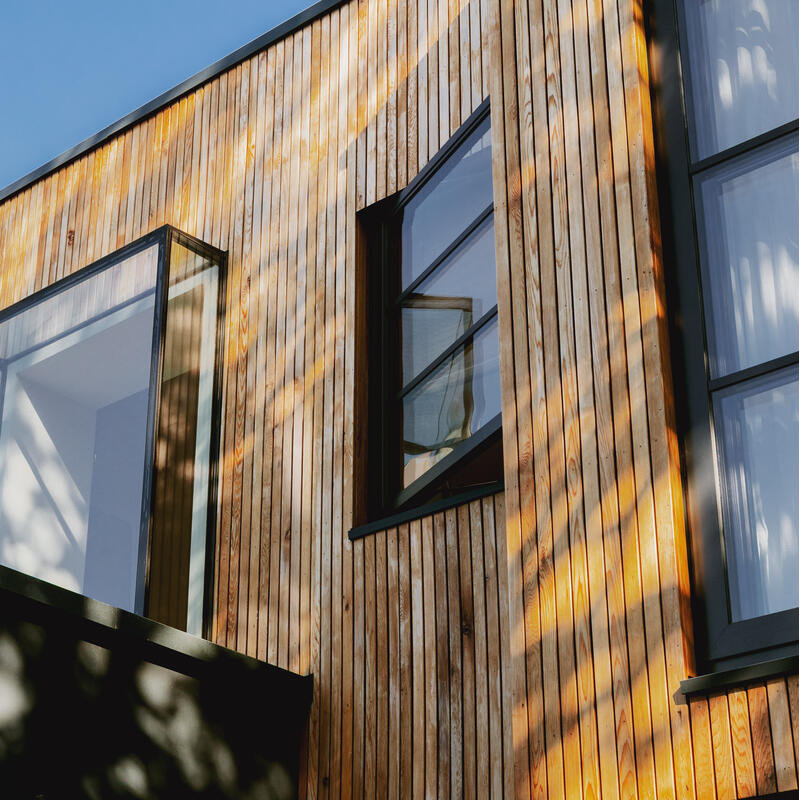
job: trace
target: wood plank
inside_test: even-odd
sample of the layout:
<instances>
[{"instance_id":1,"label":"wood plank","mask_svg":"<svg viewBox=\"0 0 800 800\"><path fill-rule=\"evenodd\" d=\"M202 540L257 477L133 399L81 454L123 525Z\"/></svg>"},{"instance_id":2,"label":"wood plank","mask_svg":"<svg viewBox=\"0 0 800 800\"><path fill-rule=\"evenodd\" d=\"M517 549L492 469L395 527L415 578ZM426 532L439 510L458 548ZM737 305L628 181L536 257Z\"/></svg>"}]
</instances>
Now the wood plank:
<instances>
[{"instance_id":1,"label":"wood plank","mask_svg":"<svg viewBox=\"0 0 800 800\"><path fill-rule=\"evenodd\" d=\"M486 609L487 678L488 700L488 722L486 736L489 761L489 781L486 791L486 797L499 798L503 796L503 731L502 662L506 654L501 637L499 618L504 612L498 592L497 535L494 501L492 497L485 497L481 502L482 523L484 534L482 538L485 579Z\"/></svg>"},{"instance_id":2,"label":"wood plank","mask_svg":"<svg viewBox=\"0 0 800 800\"><path fill-rule=\"evenodd\" d=\"M246 609L242 608L239 597L239 588L247 571L242 558L249 550L242 540L243 527L249 527L243 517L243 502L245 411L247 372L249 281L249 265L243 261L245 208L253 195L247 196L247 168L250 85L250 61L242 63L237 84L236 108L237 112L236 147L234 158L234 184L237 188L231 202L230 236L232 241L231 260L236 276L236 292L232 296L232 306L237 308L230 334L235 346L230 377L233 391L232 404L233 431L231 444L232 448L230 537L231 563L229 580L227 641L231 647L243 646L245 642L239 643L239 635L246 633ZM168 198L172 196L176 205L180 203L180 173L176 173L174 189L168 186ZM180 112L178 142L182 138L186 112L185 108ZM179 218L180 210L174 208L172 213ZM239 624L244 616L244 625Z\"/></svg>"},{"instance_id":3,"label":"wood plank","mask_svg":"<svg viewBox=\"0 0 800 800\"><path fill-rule=\"evenodd\" d=\"M396 163L396 189L401 189L407 184L408 166L408 107L410 74L408 58L408 9L407 0L391 0L396 3L397 19L397 112L396 139L397 144Z\"/></svg>"},{"instance_id":4,"label":"wood plank","mask_svg":"<svg viewBox=\"0 0 800 800\"><path fill-rule=\"evenodd\" d=\"M543 747L541 717L532 723L527 691L529 678L538 678L527 670L527 641L529 625L538 623L538 608L534 613L530 606L538 602L535 573L537 561L528 557L532 548L531 521L533 488L530 437L531 433L529 383L515 387L515 372L527 359L514 358L517 352L527 347L527 337L519 335L515 326L527 323L527 313L521 320L514 305L520 303L518 281L523 272L510 266L520 262L519 155L515 127L518 113L516 75L505 67L513 51L503 33L500 4L492 1L489 14L482 16L484 32L491 32L492 50L490 56L493 62L504 67L491 72L493 168L493 185L495 212L495 251L498 291L499 335L514 346L500 349L502 398L504 467L507 503L503 521L507 558L509 629L509 669L514 681L510 687L511 717L505 724L512 729L512 767L516 797L535 795L539 773L530 774L531 752L537 751L533 761L537 768L543 765L538 755ZM530 647L538 648L539 639L537 630ZM517 415L517 402L521 402L521 420ZM525 488L525 503L519 490ZM513 74L506 85L506 76Z\"/></svg>"},{"instance_id":5,"label":"wood plank","mask_svg":"<svg viewBox=\"0 0 800 800\"><path fill-rule=\"evenodd\" d=\"M377 4L379 0L368 0L368 7L366 15L366 89L366 191L365 199L366 205L372 205L377 199L377 143L376 139L377 127L377 95L377 68Z\"/></svg>"},{"instance_id":6,"label":"wood plank","mask_svg":"<svg viewBox=\"0 0 800 800\"><path fill-rule=\"evenodd\" d=\"M315 634L319 642L316 665L320 676L318 713L319 735L316 794L321 797L326 796L329 782L331 736L329 699L331 691L330 674L330 607L331 534L326 497L329 493L325 463L326 430L324 413L326 374L327 315L326 268L328 261L328 177L330 110L330 17L325 15L320 22L320 42L319 176L317 180L318 206L316 268L315 360L317 376L315 387L314 410L315 459L314 522L317 528L315 548L319 551L316 598L320 608L319 620L315 622ZM362 569L358 577L362 597L366 590L362 559ZM360 629L360 654L363 661L364 627L363 622Z\"/></svg>"},{"instance_id":7,"label":"wood plank","mask_svg":"<svg viewBox=\"0 0 800 800\"><path fill-rule=\"evenodd\" d=\"M514 712L515 700L513 684L511 677L514 663L511 659L511 643L510 616L507 612L510 605L508 557L507 550L505 492L494 495L494 521L496 529L497 572L498 580L498 606L501 666L501 687L503 782L503 796L508 797L516 796L515 792L518 763L514 745ZM523 774L527 774L527 764L525 759ZM527 746L522 753L526 756Z\"/></svg>"},{"instance_id":8,"label":"wood plank","mask_svg":"<svg viewBox=\"0 0 800 800\"><path fill-rule=\"evenodd\" d=\"M451 755L450 728L450 674L451 670L449 628L450 623L449 600L452 595L449 585L453 579L448 570L447 563L447 545L445 519L443 512L433 516L432 546L433 550L433 578L435 601L436 677L436 689L437 711L436 721L437 739L437 761L435 767L437 779L437 796L445 798L450 796L450 759Z\"/></svg>"},{"instance_id":9,"label":"wood plank","mask_svg":"<svg viewBox=\"0 0 800 800\"><path fill-rule=\"evenodd\" d=\"M425 704L425 637L424 633L422 539L421 525L418 519L409 524L411 577L410 578L411 608L411 649L410 653L411 667L413 722L411 759L409 765L409 771L411 775L412 793L405 796L423 797L425 793L425 731L426 727Z\"/></svg>"},{"instance_id":10,"label":"wood plank","mask_svg":"<svg viewBox=\"0 0 800 800\"><path fill-rule=\"evenodd\" d=\"M488 689L489 683L486 622L486 584L484 566L483 539L486 535L483 526L482 508L480 500L469 503L469 509L473 598L473 631L475 670L476 790L477 797L485 796L489 793L490 776L489 703Z\"/></svg>"},{"instance_id":11,"label":"wood plank","mask_svg":"<svg viewBox=\"0 0 800 800\"><path fill-rule=\"evenodd\" d=\"M350 4L343 12L345 21L347 57L340 60L346 63L346 162L347 166L346 183L344 282L346 324L344 331L345 345L343 390L344 394L342 506L343 574L342 650L343 654L342 685L342 791L345 796L352 793L353 759L357 749L354 745L354 716L362 711L354 709L354 695L358 688L354 683L354 664L348 656L354 649L354 606L357 602L353 587L354 557L354 544L345 539L345 535L363 511L364 479L366 472L363 457L365 450L362 425L355 426L363 420L361 406L356 408L357 383L355 374L362 374L361 351L356 365L356 346L365 336L363 317L365 287L362 277L365 273L356 225L358 88L357 83L358 51L358 20L356 4Z\"/></svg>"},{"instance_id":12,"label":"wood plank","mask_svg":"<svg viewBox=\"0 0 800 800\"><path fill-rule=\"evenodd\" d=\"M413 687L414 663L413 657L414 647L413 639L414 623L413 616L414 588L412 583L410 529L407 522L398 528L399 590L400 636L400 687L399 692L400 714L400 775L400 798L408 798L412 796L413 786L413 740L415 713L416 708Z\"/></svg>"},{"instance_id":13,"label":"wood plank","mask_svg":"<svg viewBox=\"0 0 800 800\"><path fill-rule=\"evenodd\" d=\"M251 521L250 581L248 639L252 651L260 658L265 658L268 617L269 537L261 534L269 518L269 492L264 490L269 484L271 461L269 457L271 447L265 450L265 440L271 441L271 418L267 421L267 410L271 410L271 403L268 399L269 365L274 316L269 314L271 294L269 286L270 244L275 177L272 168L275 125L275 52L272 48L259 65L260 72L257 123L258 127L255 180L259 202L254 209L254 216L260 232L260 239L256 248L258 309L255 354L256 366L255 407L255 421L253 439L253 466L252 489L254 493ZM212 174L209 166L209 183Z\"/></svg>"},{"instance_id":14,"label":"wood plank","mask_svg":"<svg viewBox=\"0 0 800 800\"><path fill-rule=\"evenodd\" d=\"M388 79L387 50L388 46L387 35L387 0L377 0L375 33L376 39L375 100L376 114L375 136L376 150L376 189L375 200L385 198L387 191L387 99Z\"/></svg>"},{"instance_id":15,"label":"wood plank","mask_svg":"<svg viewBox=\"0 0 800 800\"><path fill-rule=\"evenodd\" d=\"M449 5L448 0L438 0L438 31L437 35L438 47L438 104L439 148L443 146L450 137L451 133L450 122L450 96L449 87L450 83L449 28ZM457 49L454 61L457 62Z\"/></svg>"},{"instance_id":16,"label":"wood plank","mask_svg":"<svg viewBox=\"0 0 800 800\"><path fill-rule=\"evenodd\" d=\"M710 716L717 798L721 800L732 800L737 797L736 781L734 767L733 747L731 737L730 715L727 694L723 692L710 695L708 701Z\"/></svg>"},{"instance_id":17,"label":"wood plank","mask_svg":"<svg viewBox=\"0 0 800 800\"><path fill-rule=\"evenodd\" d=\"M387 622L388 636L388 702L389 706L388 741L387 797L391 800L399 800L401 793L400 779L402 742L401 727L402 704L401 689L401 620L403 613L403 599L400 583L400 564L399 531L395 528L387 532L387 568L388 618Z\"/></svg>"},{"instance_id":18,"label":"wood plank","mask_svg":"<svg viewBox=\"0 0 800 800\"><path fill-rule=\"evenodd\" d=\"M450 746L449 761L449 774L450 796L455 799L463 795L463 769L462 756L463 730L462 707L462 653L461 649L462 619L460 604L460 576L458 542L458 532L456 510L452 508L445 511L445 529L444 534L446 550L448 629L449 647L448 651L449 671L449 742Z\"/></svg>"},{"instance_id":19,"label":"wood plank","mask_svg":"<svg viewBox=\"0 0 800 800\"><path fill-rule=\"evenodd\" d=\"M463 763L462 768L463 798L477 798L477 765L475 677L475 648L474 631L475 621L473 603L473 580L471 558L471 543L469 507L463 504L457 510L460 587L462 680L462 709Z\"/></svg>"},{"instance_id":20,"label":"wood plank","mask_svg":"<svg viewBox=\"0 0 800 800\"><path fill-rule=\"evenodd\" d=\"M425 709L424 734L424 763L417 766L424 768L425 782L425 792L427 797L435 797L437 790L437 716L438 712L437 691L437 664L436 617L437 613L436 596L436 581L433 539L433 521L429 515L421 520L422 544L422 567L424 630L424 651L417 656L424 661L424 687Z\"/></svg>"},{"instance_id":21,"label":"wood plank","mask_svg":"<svg viewBox=\"0 0 800 800\"><path fill-rule=\"evenodd\" d=\"M529 11L523 3L515 16L516 34L523 56L520 107L525 109L525 123L532 117L533 141L522 126L519 136L523 143L521 159L522 185L530 220L537 219L537 232L531 222L525 229L528 263L534 272L529 298L529 340L536 498L539 604L541 624L542 696L546 750L547 793L552 797L564 797L564 773L559 694L557 603L554 546L566 531L566 505L562 483L563 463L561 433L557 428L560 420L560 387L557 381L557 321L554 315L554 262L547 118L547 98L543 81L531 80L531 75L546 74L541 4L534 2ZM559 407L558 412L550 412L548 399ZM554 379L552 398L548 397L547 388ZM533 764L541 768L543 759L537 757ZM536 786L544 785L543 778L536 778ZM530 64L525 63L529 52L531 56ZM510 28L512 19L504 23ZM508 40L514 36L509 29ZM555 448L550 453L548 443ZM538 33L539 39L530 40Z\"/></svg>"},{"instance_id":22,"label":"wood plank","mask_svg":"<svg viewBox=\"0 0 800 800\"><path fill-rule=\"evenodd\" d=\"M237 404L240 408L237 421L241 435L240 543L239 586L237 629L236 639L239 650L253 654L256 649L256 641L249 635L251 612L256 608L250 601L258 587L251 588L253 561L258 561L252 550L251 535L251 521L253 514L253 479L257 326L259 315L257 284L257 267L253 263L253 239L259 229L254 224L260 225L260 198L262 183L255 181L255 140L257 132L258 98L260 80L258 58L248 61L248 84L243 88L242 101L247 107L247 121L242 138L245 146L244 162L241 246L243 275L240 296L240 329L239 380ZM186 225L190 215L189 180L185 179L181 194L181 224ZM191 105L187 110L187 151L193 116Z\"/></svg>"},{"instance_id":23,"label":"wood plank","mask_svg":"<svg viewBox=\"0 0 800 800\"><path fill-rule=\"evenodd\" d=\"M357 206L359 210L365 207L366 203L367 164L366 166L367 140L368 90L368 47L367 22L369 6L367 0L358 0L358 31L357 35L358 59L358 120L357 127L358 133L357 156Z\"/></svg>"},{"instance_id":24,"label":"wood plank","mask_svg":"<svg viewBox=\"0 0 800 800\"><path fill-rule=\"evenodd\" d=\"M387 85L386 120L386 194L390 195L397 191L398 157L398 95L397 56L398 35L397 28L397 0L388 0L387 15Z\"/></svg>"},{"instance_id":25,"label":"wood plank","mask_svg":"<svg viewBox=\"0 0 800 800\"><path fill-rule=\"evenodd\" d=\"M438 100L439 70L438 29L438 0L427 0L427 7L420 5L420 16L425 15L425 49L427 64L426 74L427 90L426 100L427 138L425 142L426 163L433 157L439 148L439 104Z\"/></svg>"},{"instance_id":26,"label":"wood plank","mask_svg":"<svg viewBox=\"0 0 800 800\"><path fill-rule=\"evenodd\" d=\"M795 759L797 757L797 753L800 746L800 738L798 734L798 675L791 675L787 677L787 686L789 701L789 708L791 719L791 727L793 735ZM797 760L795 764L797 769Z\"/></svg>"},{"instance_id":27,"label":"wood plank","mask_svg":"<svg viewBox=\"0 0 800 800\"><path fill-rule=\"evenodd\" d=\"M379 622L376 618L375 555L375 536L370 536L365 542L365 646L365 704L364 793L367 797L375 794L377 782L377 676L376 641ZM417 680L415 671L414 684L416 700ZM415 754L417 737L415 727ZM412 551L412 566L414 561L414 555ZM424 699L420 697L420 702L424 704ZM423 725L423 719L418 724Z\"/></svg>"},{"instance_id":28,"label":"wood plank","mask_svg":"<svg viewBox=\"0 0 800 800\"><path fill-rule=\"evenodd\" d=\"M747 688L747 696L757 789L759 794L773 793L777 791L777 784L770 725L766 685L754 685Z\"/></svg>"},{"instance_id":29,"label":"wood plank","mask_svg":"<svg viewBox=\"0 0 800 800\"><path fill-rule=\"evenodd\" d=\"M416 91L417 164L413 174L415 174L429 161L429 74L430 64L428 38L428 26L429 22L428 9L428 0L416 0L416 17L417 29L416 58L417 72ZM409 181L413 177L410 170Z\"/></svg>"},{"instance_id":30,"label":"wood plank","mask_svg":"<svg viewBox=\"0 0 800 800\"><path fill-rule=\"evenodd\" d=\"M320 642L320 559L321 533L319 529L320 497L318 476L321 460L319 433L321 427L320 384L317 372L317 343L321 340L318 326L319 312L319 289L317 278L320 268L317 262L318 244L317 234L320 179L320 142L321 23L316 19L311 27L311 107L309 153L310 176L307 244L308 248L307 287L311 305L306 313L306 361L305 374L307 415L304 424L304 441L309 448L303 455L307 484L304 491L304 536L308 537L310 545L308 620L309 630L308 671L315 676L315 697L320 688L318 683ZM306 789L309 797L316 797L319 771L319 702L314 702L310 713Z\"/></svg>"},{"instance_id":31,"label":"wood plank","mask_svg":"<svg viewBox=\"0 0 800 800\"><path fill-rule=\"evenodd\" d=\"M266 53L262 53L257 61L255 80L255 107L250 110L254 139L247 149L253 151L253 200L250 224L252 242L249 246L247 258L251 261L250 274L251 284L249 316L252 322L249 345L248 377L246 416L246 441L252 443L245 451L245 475L249 481L249 491L244 492L245 511L242 523L247 525L246 537L248 542L247 563L246 629L240 633L246 643L246 653L256 657L258 650L259 607L261 552L260 530L262 502L263 430L265 347L265 329L258 324L261 316L265 315L268 298L265 276L262 271L268 249L268 217L264 220L263 205L270 202L270 179L264 177L264 129L269 81Z\"/></svg>"},{"instance_id":32,"label":"wood plank","mask_svg":"<svg viewBox=\"0 0 800 800\"><path fill-rule=\"evenodd\" d=\"M746 690L742 689L728 692L728 703L730 714L730 722L734 767L738 796L746 798L755 795L757 791L749 715Z\"/></svg>"},{"instance_id":33,"label":"wood plank","mask_svg":"<svg viewBox=\"0 0 800 800\"><path fill-rule=\"evenodd\" d=\"M376 797L387 797L389 792L388 778L389 750L389 706L391 701L389 691L388 616L387 612L388 598L387 535L384 530L375 535L376 561L376 620L377 654L376 663L377 673L376 722L376 746L375 755Z\"/></svg>"},{"instance_id":34,"label":"wood plank","mask_svg":"<svg viewBox=\"0 0 800 800\"><path fill-rule=\"evenodd\" d=\"M627 380L627 370L619 270L619 253L616 232L614 183L602 8L599 0L589 0L587 21L597 155L597 188L599 199L601 240L603 245L603 265L597 264L598 280L597 287L603 286L606 293L606 327L608 340L610 392L613 427L611 434L616 462L616 492L602 492L610 500L603 510L612 529L606 539L613 567L624 580L608 580L608 592L618 594L613 606L624 608L623 616L618 618L610 609L609 618L616 622L626 621L628 658L622 660L624 631L613 625L611 639L614 662L615 711L618 723L617 732L618 772L622 798L633 796L639 772L638 786L651 794L654 790L654 770L650 734L645 734L648 703L644 643L644 623L640 601L633 599L641 597L637 564L636 491L634 481ZM642 730L635 767L632 758L635 751L634 728ZM613 527L620 523L620 545L616 543ZM639 708L637 724L632 706ZM635 695L629 682L635 677ZM594 362L597 368L606 362ZM626 605L624 597L631 598Z\"/></svg>"},{"instance_id":35,"label":"wood plank","mask_svg":"<svg viewBox=\"0 0 800 800\"><path fill-rule=\"evenodd\" d=\"M449 84L450 114L449 127L452 133L465 121L469 114L465 112L471 104L469 79L470 73L469 28L469 2L463 3L459 0L450 0L449 7L450 26L449 39Z\"/></svg>"},{"instance_id":36,"label":"wood plank","mask_svg":"<svg viewBox=\"0 0 800 800\"><path fill-rule=\"evenodd\" d=\"M716 792L714 768L714 755L711 731L709 705L706 697L697 697L689 699L690 713L691 717L695 780L698 800L716 800Z\"/></svg>"},{"instance_id":37,"label":"wood plank","mask_svg":"<svg viewBox=\"0 0 800 800\"><path fill-rule=\"evenodd\" d=\"M333 555L335 567L333 587L337 601L333 632L336 652L341 652L342 626L342 543L345 533L342 529L342 496L344 389L345 281L345 237L346 233L345 200L347 181L347 94L348 42L347 7L339 9L337 48L339 73L335 125L338 133L336 153L336 174L335 195L336 199L335 258L336 270L334 288L335 315L334 340L333 467ZM337 746L333 751L336 758L337 772L331 785L332 794L340 792L341 766L341 734L335 739ZM342 692L339 688L338 698L334 698L334 730L342 730ZM341 687L341 655L334 665L333 676L337 685Z\"/></svg>"},{"instance_id":38,"label":"wood plank","mask_svg":"<svg viewBox=\"0 0 800 800\"><path fill-rule=\"evenodd\" d=\"M785 679L781 677L767 681L766 686L767 691L771 742L774 754L777 791L789 791L798 788L794 750L789 709L789 697Z\"/></svg>"}]
</instances>

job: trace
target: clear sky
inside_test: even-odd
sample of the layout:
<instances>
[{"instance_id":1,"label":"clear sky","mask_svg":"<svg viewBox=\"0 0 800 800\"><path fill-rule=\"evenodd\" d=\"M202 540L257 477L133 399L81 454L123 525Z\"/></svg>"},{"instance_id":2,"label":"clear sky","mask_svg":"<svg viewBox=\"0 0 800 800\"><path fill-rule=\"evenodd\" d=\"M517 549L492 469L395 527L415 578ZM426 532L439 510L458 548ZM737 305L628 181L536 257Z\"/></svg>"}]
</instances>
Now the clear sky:
<instances>
[{"instance_id":1,"label":"clear sky","mask_svg":"<svg viewBox=\"0 0 800 800\"><path fill-rule=\"evenodd\" d=\"M315 0L77 0L0 0L0 188L4 187L304 9Z\"/></svg>"}]
</instances>

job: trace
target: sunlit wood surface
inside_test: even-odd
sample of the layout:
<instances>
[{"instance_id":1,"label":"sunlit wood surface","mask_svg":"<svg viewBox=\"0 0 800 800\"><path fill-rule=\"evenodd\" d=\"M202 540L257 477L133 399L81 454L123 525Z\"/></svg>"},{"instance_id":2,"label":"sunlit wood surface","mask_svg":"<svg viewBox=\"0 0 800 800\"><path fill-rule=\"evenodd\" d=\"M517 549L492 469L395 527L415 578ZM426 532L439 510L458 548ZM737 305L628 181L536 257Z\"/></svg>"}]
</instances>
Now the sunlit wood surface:
<instances>
[{"instance_id":1,"label":"sunlit wood surface","mask_svg":"<svg viewBox=\"0 0 800 800\"><path fill-rule=\"evenodd\" d=\"M735 798L797 787L797 678L777 680L686 702L676 690L693 666L685 540L664 308L645 46L639 0L351 0L0 205L0 304L6 306L167 222L229 253L220 508L211 635L221 643L316 678L304 768L308 797ZM364 297L356 211L406 185L487 95L491 95L506 492L351 543L347 537L362 495L364 423L359 414L366 385L360 342Z\"/></svg>"}]
</instances>

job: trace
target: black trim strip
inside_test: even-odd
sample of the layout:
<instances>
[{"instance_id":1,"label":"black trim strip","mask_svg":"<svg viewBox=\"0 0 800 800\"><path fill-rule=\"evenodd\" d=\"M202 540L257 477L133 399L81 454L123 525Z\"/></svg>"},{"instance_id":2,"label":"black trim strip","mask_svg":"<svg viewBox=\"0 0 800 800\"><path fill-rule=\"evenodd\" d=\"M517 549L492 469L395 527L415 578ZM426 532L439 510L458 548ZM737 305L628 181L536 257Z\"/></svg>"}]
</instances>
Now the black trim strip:
<instances>
[{"instance_id":1,"label":"black trim strip","mask_svg":"<svg viewBox=\"0 0 800 800\"><path fill-rule=\"evenodd\" d=\"M477 333L497 316L497 305L495 305L447 348L404 386L398 393L398 399L402 399L421 383L469 339L474 337Z\"/></svg>"},{"instance_id":2,"label":"black trim strip","mask_svg":"<svg viewBox=\"0 0 800 800\"><path fill-rule=\"evenodd\" d=\"M796 350L794 353L779 357L771 360L709 381L709 391L714 392L745 381L794 365L798 364L798 353Z\"/></svg>"},{"instance_id":3,"label":"black trim strip","mask_svg":"<svg viewBox=\"0 0 800 800\"><path fill-rule=\"evenodd\" d=\"M320 0L311 6L223 58L215 62L181 83L48 162L0 190L0 202L6 200L53 171L68 164L112 137L122 132L159 111L164 107L281 39L286 37L315 19L343 4L346 0Z\"/></svg>"},{"instance_id":4,"label":"black trim strip","mask_svg":"<svg viewBox=\"0 0 800 800\"><path fill-rule=\"evenodd\" d=\"M352 528L348 534L349 540L354 541L370 534L385 530L427 516L494 494L504 491L504 481L497 481L468 490L455 495L401 512Z\"/></svg>"},{"instance_id":5,"label":"black trim strip","mask_svg":"<svg viewBox=\"0 0 800 800\"><path fill-rule=\"evenodd\" d=\"M199 665L238 665L244 667L254 675L280 681L287 690L298 691L310 700L312 684L311 676L303 676L179 630L79 594L10 568L0 565L0 601L23 600L27 605L39 607L66 615L81 622L81 634L87 640L104 647L113 647L122 640L137 641L147 650L147 656L152 662L189 675L196 675Z\"/></svg>"},{"instance_id":6,"label":"black trim strip","mask_svg":"<svg viewBox=\"0 0 800 800\"><path fill-rule=\"evenodd\" d=\"M441 254L434 259L428 267L401 292L395 302L398 307L428 277L438 267L464 243L473 232L477 230L488 217L493 214L494 206L493 201L479 214L453 242L449 244Z\"/></svg>"},{"instance_id":7,"label":"black trim strip","mask_svg":"<svg viewBox=\"0 0 800 800\"><path fill-rule=\"evenodd\" d=\"M699 694L708 693L728 687L740 687L749 683L759 682L765 679L783 675L798 674L798 655L788 657L761 662L745 667L727 670L686 679L680 682L680 692L687 697Z\"/></svg>"},{"instance_id":8,"label":"black trim strip","mask_svg":"<svg viewBox=\"0 0 800 800\"><path fill-rule=\"evenodd\" d=\"M798 131L798 120L796 119L780 126L696 162L689 163L689 171L692 176L738 156L748 153L764 145L780 139Z\"/></svg>"}]
</instances>

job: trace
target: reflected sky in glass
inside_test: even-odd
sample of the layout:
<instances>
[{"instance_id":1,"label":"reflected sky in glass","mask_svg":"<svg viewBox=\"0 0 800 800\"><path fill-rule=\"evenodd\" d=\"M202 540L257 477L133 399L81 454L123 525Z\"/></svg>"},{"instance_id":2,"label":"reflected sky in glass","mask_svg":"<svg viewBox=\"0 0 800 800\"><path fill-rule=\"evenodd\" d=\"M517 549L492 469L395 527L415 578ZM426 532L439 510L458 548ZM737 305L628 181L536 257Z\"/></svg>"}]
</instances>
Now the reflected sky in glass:
<instances>
[{"instance_id":1,"label":"reflected sky in glass","mask_svg":"<svg viewBox=\"0 0 800 800\"><path fill-rule=\"evenodd\" d=\"M701 159L753 137L796 118L798 113L798 4L796 0L688 0L681 4L685 10L685 28L687 39L684 56L687 66L690 90L687 101L693 125L692 148L694 159Z\"/></svg>"}]
</instances>

